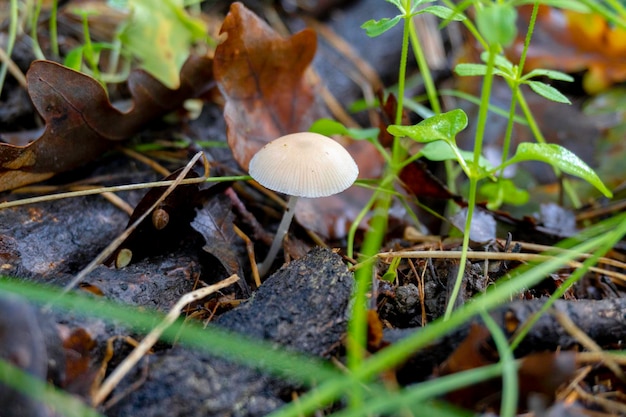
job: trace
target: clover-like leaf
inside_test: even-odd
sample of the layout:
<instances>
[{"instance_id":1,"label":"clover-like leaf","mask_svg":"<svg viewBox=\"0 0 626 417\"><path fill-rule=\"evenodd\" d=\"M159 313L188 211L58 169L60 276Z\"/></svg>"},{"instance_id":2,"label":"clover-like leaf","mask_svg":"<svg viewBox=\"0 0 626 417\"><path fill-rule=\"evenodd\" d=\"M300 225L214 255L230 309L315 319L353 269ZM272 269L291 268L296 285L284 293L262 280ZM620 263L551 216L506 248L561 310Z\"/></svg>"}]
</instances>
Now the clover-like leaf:
<instances>
[{"instance_id":1,"label":"clover-like leaf","mask_svg":"<svg viewBox=\"0 0 626 417\"><path fill-rule=\"evenodd\" d=\"M416 125L410 126L392 125L387 128L388 132L395 136L407 136L418 142L426 143L438 140L444 140L454 145L456 135L466 127L468 123L468 118L464 111L459 109L455 109L445 113L439 114L424 120Z\"/></svg>"},{"instance_id":2,"label":"clover-like leaf","mask_svg":"<svg viewBox=\"0 0 626 417\"><path fill-rule=\"evenodd\" d=\"M560 103L571 104L571 101L564 95L555 88L549 85L539 81L527 81L527 83L534 92L547 99Z\"/></svg>"},{"instance_id":3,"label":"clover-like leaf","mask_svg":"<svg viewBox=\"0 0 626 417\"><path fill-rule=\"evenodd\" d=\"M520 144L517 148L515 155L506 164L516 163L524 161L541 161L549 164L557 168L566 173L583 179L595 187L607 197L612 197L612 193L603 183L593 169L572 152L556 144L532 143L525 142Z\"/></svg>"},{"instance_id":4,"label":"clover-like leaf","mask_svg":"<svg viewBox=\"0 0 626 417\"><path fill-rule=\"evenodd\" d=\"M398 24L403 16L398 15L392 18L383 18L379 20L369 20L362 24L360 28L365 29L367 36L371 37L375 37L379 36L392 28Z\"/></svg>"}]
</instances>

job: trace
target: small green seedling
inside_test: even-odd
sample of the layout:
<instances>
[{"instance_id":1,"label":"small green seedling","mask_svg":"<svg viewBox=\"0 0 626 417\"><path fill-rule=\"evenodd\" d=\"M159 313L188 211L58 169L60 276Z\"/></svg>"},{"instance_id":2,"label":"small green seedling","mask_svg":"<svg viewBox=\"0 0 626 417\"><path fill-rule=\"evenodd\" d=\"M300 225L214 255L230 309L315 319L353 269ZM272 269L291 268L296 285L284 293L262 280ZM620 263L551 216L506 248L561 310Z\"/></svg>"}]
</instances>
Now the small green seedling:
<instances>
[{"instance_id":1,"label":"small green seedling","mask_svg":"<svg viewBox=\"0 0 626 417\"><path fill-rule=\"evenodd\" d=\"M401 257L396 257L392 259L392 260L386 273L380 278L384 281L392 283L396 281L397 277L397 269L402 259Z\"/></svg>"},{"instance_id":2,"label":"small green seedling","mask_svg":"<svg viewBox=\"0 0 626 417\"><path fill-rule=\"evenodd\" d=\"M544 69L534 69L521 77L518 65L514 65L505 57L499 54L495 59L495 68L493 73L504 78L510 86L519 85L527 85L536 93L547 99L560 103L571 104L569 99L552 86L540 81L532 80L532 78L539 77L545 77L554 80L570 82L573 81L573 77L559 71ZM487 72L487 66L483 64L467 63L460 63L455 68L455 72L461 76L484 76ZM484 52L480 57L484 62L488 57Z\"/></svg>"}]
</instances>

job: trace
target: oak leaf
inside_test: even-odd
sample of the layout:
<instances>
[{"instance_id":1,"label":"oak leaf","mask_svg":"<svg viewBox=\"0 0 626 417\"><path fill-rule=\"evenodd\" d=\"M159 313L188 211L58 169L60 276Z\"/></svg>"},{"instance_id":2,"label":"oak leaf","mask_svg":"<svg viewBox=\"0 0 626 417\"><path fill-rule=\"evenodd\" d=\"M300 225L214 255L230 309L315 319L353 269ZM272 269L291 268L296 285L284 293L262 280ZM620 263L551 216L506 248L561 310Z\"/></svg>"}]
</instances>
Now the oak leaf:
<instances>
[{"instance_id":1,"label":"oak leaf","mask_svg":"<svg viewBox=\"0 0 626 417\"><path fill-rule=\"evenodd\" d=\"M250 158L267 142L290 133L307 131L315 120L325 115L325 110L317 98L313 85L306 80L305 73L315 54L317 43L316 33L310 29L306 29L288 38L282 37L252 12L237 2L231 5L229 13L224 20L220 33L228 36L216 49L214 59L214 75L221 92L226 100L224 115L227 126L228 142L235 159L243 169L247 170Z\"/></svg>"},{"instance_id":2,"label":"oak leaf","mask_svg":"<svg viewBox=\"0 0 626 417\"><path fill-rule=\"evenodd\" d=\"M105 91L95 79L51 61L42 60L33 62L27 74L28 91L35 107L46 123L44 133L36 140L25 146L16 146L8 144L0 144L0 192L47 179L58 173L76 168L96 158L122 140L134 135L149 121L176 109L187 99L201 94L207 91L212 80L212 67L210 58L191 56L181 70L181 86L175 90L170 90L145 71L137 70L131 73L128 80L128 87L132 95L133 107L124 113L111 104Z\"/></svg>"}]
</instances>

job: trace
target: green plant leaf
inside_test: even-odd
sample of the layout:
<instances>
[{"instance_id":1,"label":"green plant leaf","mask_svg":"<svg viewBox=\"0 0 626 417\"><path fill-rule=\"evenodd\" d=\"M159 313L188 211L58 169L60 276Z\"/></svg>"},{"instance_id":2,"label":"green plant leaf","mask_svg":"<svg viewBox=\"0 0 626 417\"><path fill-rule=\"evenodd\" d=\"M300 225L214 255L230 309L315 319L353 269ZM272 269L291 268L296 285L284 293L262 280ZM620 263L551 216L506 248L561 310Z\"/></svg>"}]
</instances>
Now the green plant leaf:
<instances>
[{"instance_id":1,"label":"green plant leaf","mask_svg":"<svg viewBox=\"0 0 626 417\"><path fill-rule=\"evenodd\" d=\"M515 184L510 179L500 178L495 182L486 182L482 184L478 192L489 201L487 207L490 209L497 209L502 204L508 204L520 206L526 204L529 200L529 194L527 190L517 188Z\"/></svg>"},{"instance_id":2,"label":"green plant leaf","mask_svg":"<svg viewBox=\"0 0 626 417\"><path fill-rule=\"evenodd\" d=\"M360 28L365 29L367 36L372 37L376 37L389 30L398 24L402 17L403 16L398 15L393 18L385 18L378 20L369 20L362 24Z\"/></svg>"},{"instance_id":3,"label":"green plant leaf","mask_svg":"<svg viewBox=\"0 0 626 417\"><path fill-rule=\"evenodd\" d=\"M156 2L151 0L128 0L128 6L132 12L130 19L120 33L119 38L124 46L130 51L132 55L140 59L142 67L169 88L174 89L179 86L179 73L190 52L193 42L207 37L205 24L201 20L190 17L184 9L182 0L164 0Z\"/></svg>"},{"instance_id":4,"label":"green plant leaf","mask_svg":"<svg viewBox=\"0 0 626 417\"><path fill-rule=\"evenodd\" d=\"M331 119L323 118L315 121L309 129L309 131L321 134L326 136L337 135L345 135L357 140L377 140L380 129L376 128L367 128L363 129L357 128L347 128L341 123Z\"/></svg>"},{"instance_id":5,"label":"green plant leaf","mask_svg":"<svg viewBox=\"0 0 626 417\"><path fill-rule=\"evenodd\" d=\"M457 65L455 71L458 75L463 76L482 76L486 75L487 71L487 66L482 64L467 63L462 63ZM494 75L498 75L505 78L512 78L509 74L497 68L494 68L493 73ZM461 67L459 70L459 66Z\"/></svg>"},{"instance_id":6,"label":"green plant leaf","mask_svg":"<svg viewBox=\"0 0 626 417\"><path fill-rule=\"evenodd\" d=\"M445 141L437 141L426 144L419 152L426 158L432 161L458 160L458 157L454 150L453 145ZM455 149L461 157L469 164L473 164L473 152L468 151L457 148ZM485 172L492 170L493 168L489 161L481 155L479 161L479 165L482 171Z\"/></svg>"},{"instance_id":7,"label":"green plant leaf","mask_svg":"<svg viewBox=\"0 0 626 417\"><path fill-rule=\"evenodd\" d=\"M402 0L384 0L387 2L396 6L397 7L399 11L403 12L404 10L404 8Z\"/></svg>"},{"instance_id":8,"label":"green plant leaf","mask_svg":"<svg viewBox=\"0 0 626 417\"><path fill-rule=\"evenodd\" d=\"M453 10L449 8L444 6L435 5L433 6L429 6L425 8L418 11L417 14L428 13L434 15L444 20L461 21L465 20L466 16Z\"/></svg>"},{"instance_id":9,"label":"green plant leaf","mask_svg":"<svg viewBox=\"0 0 626 417\"><path fill-rule=\"evenodd\" d=\"M536 81L527 81L527 83L534 92L547 99L560 103L571 104L570 100L555 88L549 85L542 82Z\"/></svg>"},{"instance_id":10,"label":"green plant leaf","mask_svg":"<svg viewBox=\"0 0 626 417\"><path fill-rule=\"evenodd\" d=\"M554 80L564 81L569 82L573 82L574 78L568 74L564 73L560 71L544 69L535 69L526 74L523 78L527 79L539 76L544 76Z\"/></svg>"},{"instance_id":11,"label":"green plant leaf","mask_svg":"<svg viewBox=\"0 0 626 417\"><path fill-rule=\"evenodd\" d=\"M476 15L476 21L478 29L481 34L487 41L490 45L498 44L504 47L510 46L513 42L517 33L516 18L517 20L517 10L509 3L494 3L477 10Z\"/></svg>"},{"instance_id":12,"label":"green plant leaf","mask_svg":"<svg viewBox=\"0 0 626 417\"><path fill-rule=\"evenodd\" d=\"M515 155L507 162L507 165L524 161L542 161L560 169L562 171L566 173L583 179L595 187L607 197L612 197L612 193L603 183L594 171L583 161L570 151L556 144L534 143L529 143L525 142L518 145Z\"/></svg>"},{"instance_id":13,"label":"green plant leaf","mask_svg":"<svg viewBox=\"0 0 626 417\"><path fill-rule=\"evenodd\" d=\"M76 47L69 51L65 57L63 64L67 67L73 69L77 71L81 71L82 64L83 60L83 52L84 46L80 46Z\"/></svg>"},{"instance_id":14,"label":"green plant leaf","mask_svg":"<svg viewBox=\"0 0 626 417\"><path fill-rule=\"evenodd\" d=\"M433 116L417 124L412 126L392 125L387 128L388 132L395 136L406 136L421 143L425 143L439 140L443 140L455 145L455 136L467 126L468 122L467 116L463 110L455 109L448 112Z\"/></svg>"},{"instance_id":15,"label":"green plant leaf","mask_svg":"<svg viewBox=\"0 0 626 417\"><path fill-rule=\"evenodd\" d=\"M495 56L495 66L509 72L513 72L514 66L504 55L498 54L496 55ZM482 52L481 55L481 60L486 63L488 61L489 57L489 53L487 52Z\"/></svg>"},{"instance_id":16,"label":"green plant leaf","mask_svg":"<svg viewBox=\"0 0 626 417\"><path fill-rule=\"evenodd\" d=\"M84 44L74 48L66 55L63 64L66 66L77 71L84 72L82 67L85 48ZM104 50L113 50L116 48L113 44L105 42L97 42L91 44L92 52L96 54L96 55L100 53Z\"/></svg>"},{"instance_id":17,"label":"green plant leaf","mask_svg":"<svg viewBox=\"0 0 626 417\"><path fill-rule=\"evenodd\" d=\"M487 72L487 66L483 64L469 63L460 63L456 65L454 71L460 76L484 76Z\"/></svg>"}]
</instances>

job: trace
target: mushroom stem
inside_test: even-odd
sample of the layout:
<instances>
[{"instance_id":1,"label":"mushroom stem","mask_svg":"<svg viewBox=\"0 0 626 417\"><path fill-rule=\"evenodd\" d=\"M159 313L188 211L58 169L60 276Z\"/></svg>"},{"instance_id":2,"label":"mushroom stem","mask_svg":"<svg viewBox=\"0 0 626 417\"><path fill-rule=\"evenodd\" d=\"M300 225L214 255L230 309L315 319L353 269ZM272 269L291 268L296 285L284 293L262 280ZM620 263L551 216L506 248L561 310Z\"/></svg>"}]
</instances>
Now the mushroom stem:
<instances>
[{"instance_id":1,"label":"mushroom stem","mask_svg":"<svg viewBox=\"0 0 626 417\"><path fill-rule=\"evenodd\" d=\"M288 231L295 213L295 207L299 197L291 195L288 200L287 206L269 251L263 261L257 265L260 277L262 277L266 275L272 265L277 254L282 244L284 238Z\"/></svg>"}]
</instances>

